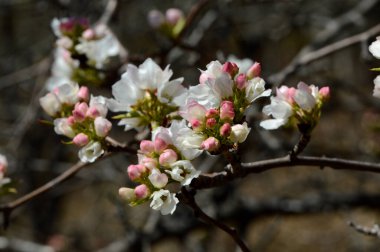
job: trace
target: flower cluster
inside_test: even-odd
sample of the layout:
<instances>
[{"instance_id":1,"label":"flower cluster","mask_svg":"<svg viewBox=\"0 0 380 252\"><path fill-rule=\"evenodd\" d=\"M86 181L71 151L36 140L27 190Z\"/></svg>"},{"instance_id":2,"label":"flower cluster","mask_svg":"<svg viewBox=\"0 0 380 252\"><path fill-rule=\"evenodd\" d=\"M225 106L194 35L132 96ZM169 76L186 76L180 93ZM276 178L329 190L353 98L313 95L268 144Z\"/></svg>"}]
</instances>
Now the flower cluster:
<instances>
[{"instance_id":1,"label":"flower cluster","mask_svg":"<svg viewBox=\"0 0 380 252\"><path fill-rule=\"evenodd\" d=\"M372 55L378 59L380 59L380 37L377 37L377 40L371 43L370 47L369 45L369 50L372 54ZM373 92L373 96L380 98L380 75L378 75L374 80L374 84L375 84ZM371 70L377 71L380 71L380 68L375 68Z\"/></svg>"},{"instance_id":2,"label":"flower cluster","mask_svg":"<svg viewBox=\"0 0 380 252\"><path fill-rule=\"evenodd\" d=\"M10 178L6 177L5 176L6 173L8 169L8 162L6 156L0 154L0 195L2 195L16 192L16 190L17 189L13 188L13 184Z\"/></svg>"},{"instance_id":3,"label":"flower cluster","mask_svg":"<svg viewBox=\"0 0 380 252\"><path fill-rule=\"evenodd\" d=\"M96 97L90 96L88 88L84 86L80 87L75 83L67 83L57 87L40 99L40 104L47 114L54 118L54 129L57 134L65 136L73 140L69 143L77 144L75 145L82 147L78 153L79 157L82 162L94 162L98 157L104 153L105 139L113 125L106 118L107 112L106 99L100 96Z\"/></svg>"},{"instance_id":4,"label":"flower cluster","mask_svg":"<svg viewBox=\"0 0 380 252\"><path fill-rule=\"evenodd\" d=\"M302 82L300 82L296 88L284 86L282 86L276 90L276 96L271 96L271 104L264 107L263 111L266 115L274 117L272 119L264 120L259 124L264 128L270 130L276 129L284 125L295 123L302 132L303 133L309 133L316 125L319 120L323 103L329 96L330 91L328 87L323 87L319 90L317 86L311 85L309 86Z\"/></svg>"},{"instance_id":5,"label":"flower cluster","mask_svg":"<svg viewBox=\"0 0 380 252\"><path fill-rule=\"evenodd\" d=\"M55 59L52 68L52 75L47 82L47 89L51 91L55 87L70 81L74 81L80 84L85 84L101 85L106 77L105 70L111 67L111 59L119 58L120 63L126 56L126 52L119 42L107 26L101 24L91 27L88 20L84 18L63 18L53 20L51 25L54 33L58 38L56 42L57 48L55 52Z\"/></svg>"},{"instance_id":6,"label":"flower cluster","mask_svg":"<svg viewBox=\"0 0 380 252\"><path fill-rule=\"evenodd\" d=\"M153 130L159 126L166 126L174 119L178 117L177 113L179 106L186 95L186 89L181 85L183 78L174 79L170 81L173 72L167 66L163 71L152 59L148 58L145 62L138 67L132 64L127 65L127 70L122 76L120 80L112 86L112 93L115 98L108 100L108 105L110 110L116 112L126 112L114 118L121 119L118 125L124 125L126 130L134 128L143 128L149 125Z\"/></svg>"},{"instance_id":7,"label":"flower cluster","mask_svg":"<svg viewBox=\"0 0 380 252\"><path fill-rule=\"evenodd\" d=\"M185 26L186 20L182 11L176 8L169 8L168 10L167 8L165 15L162 12L158 10L151 10L148 14L148 21L151 26L152 27L161 31L165 34L169 36L169 37L176 38Z\"/></svg>"},{"instance_id":8,"label":"flower cluster","mask_svg":"<svg viewBox=\"0 0 380 252\"><path fill-rule=\"evenodd\" d=\"M263 79L259 77L261 70L260 64L256 62L245 72L241 72L237 64L231 62L227 62L223 65L217 61L213 61L207 65L207 69L201 73L199 80L200 84L190 87L186 102L180 109L180 115L187 120L192 130L198 137L198 147L211 153L218 153L222 146L229 148L234 145L244 142L250 130L244 121L244 112L249 105L259 97L269 96L271 91L265 89L265 83Z\"/></svg>"},{"instance_id":9,"label":"flower cluster","mask_svg":"<svg viewBox=\"0 0 380 252\"><path fill-rule=\"evenodd\" d=\"M196 156L189 153L182 154L182 147L179 143L177 134L184 125L180 122L174 121L170 128L166 128L160 127L153 131L152 136L152 140L144 140L140 142L139 156L139 163L130 165L128 171L129 178L133 181L139 183L134 189L124 187L119 189L119 194L132 205L136 205L146 201L152 199L150 206L155 210L159 210L164 215L171 214L175 211L178 200L175 195L166 188L170 183L179 183L183 186L189 185L194 177L198 177L200 172L196 170L188 159Z\"/></svg>"}]
</instances>

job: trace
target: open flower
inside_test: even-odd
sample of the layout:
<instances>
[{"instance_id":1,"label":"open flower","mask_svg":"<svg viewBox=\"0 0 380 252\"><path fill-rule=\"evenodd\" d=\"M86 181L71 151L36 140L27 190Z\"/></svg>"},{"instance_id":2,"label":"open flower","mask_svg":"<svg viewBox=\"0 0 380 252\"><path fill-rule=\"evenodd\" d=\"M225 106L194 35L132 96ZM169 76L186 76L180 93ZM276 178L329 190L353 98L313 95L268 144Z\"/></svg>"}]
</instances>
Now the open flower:
<instances>
[{"instance_id":1,"label":"open flower","mask_svg":"<svg viewBox=\"0 0 380 252\"><path fill-rule=\"evenodd\" d=\"M79 150L78 155L80 159L83 163L91 163L93 162L104 153L104 149L103 151L101 144L98 142L91 142L89 143L81 149Z\"/></svg>"},{"instance_id":2,"label":"open flower","mask_svg":"<svg viewBox=\"0 0 380 252\"><path fill-rule=\"evenodd\" d=\"M170 191L162 189L161 190L153 192L151 196L152 200L150 206L152 209L160 211L162 215L173 214L176 208L176 206L179 201L174 193L170 193Z\"/></svg>"},{"instance_id":3,"label":"open flower","mask_svg":"<svg viewBox=\"0 0 380 252\"><path fill-rule=\"evenodd\" d=\"M183 78L179 78L174 80L169 80L172 75L172 71L167 66L163 71L152 59L148 58L145 62L138 67L131 64L127 65L127 71L123 74L121 79L112 86L112 91L114 99L108 99L108 106L111 111L118 112L126 112L117 118L123 119L119 123L119 125L125 125L125 130L142 126L148 126L150 123L154 128L163 124L169 119L170 114L177 111L179 106L183 101L186 94L186 90L181 84Z\"/></svg>"}]
</instances>

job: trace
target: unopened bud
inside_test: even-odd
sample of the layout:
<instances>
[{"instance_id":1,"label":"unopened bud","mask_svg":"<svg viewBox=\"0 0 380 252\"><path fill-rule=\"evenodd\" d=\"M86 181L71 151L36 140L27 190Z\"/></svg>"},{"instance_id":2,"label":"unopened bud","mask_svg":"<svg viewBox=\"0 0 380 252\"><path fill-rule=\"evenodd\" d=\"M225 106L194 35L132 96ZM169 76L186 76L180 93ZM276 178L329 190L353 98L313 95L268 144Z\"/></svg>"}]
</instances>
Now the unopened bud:
<instances>
[{"instance_id":1,"label":"unopened bud","mask_svg":"<svg viewBox=\"0 0 380 252\"><path fill-rule=\"evenodd\" d=\"M206 121L206 126L207 128L211 128L215 126L217 122L215 118L208 118Z\"/></svg>"},{"instance_id":2,"label":"unopened bud","mask_svg":"<svg viewBox=\"0 0 380 252\"><path fill-rule=\"evenodd\" d=\"M229 74L232 78L239 72L239 68L238 67L235 63L231 62L227 62L223 64L222 69L225 72Z\"/></svg>"},{"instance_id":3,"label":"unopened bud","mask_svg":"<svg viewBox=\"0 0 380 252\"><path fill-rule=\"evenodd\" d=\"M129 165L127 171L129 178L133 181L134 181L140 178L143 173L146 172L146 168L142 165L140 164L136 164L138 165Z\"/></svg>"},{"instance_id":4,"label":"unopened bud","mask_svg":"<svg viewBox=\"0 0 380 252\"><path fill-rule=\"evenodd\" d=\"M261 67L260 63L256 62L248 69L247 73L247 77L250 79L252 79L252 78L260 76L261 72Z\"/></svg>"},{"instance_id":5,"label":"unopened bud","mask_svg":"<svg viewBox=\"0 0 380 252\"><path fill-rule=\"evenodd\" d=\"M241 90L244 89L247 85L247 76L244 74L243 73L239 74L236 78L236 84L237 88Z\"/></svg>"},{"instance_id":6,"label":"unopened bud","mask_svg":"<svg viewBox=\"0 0 380 252\"><path fill-rule=\"evenodd\" d=\"M95 131L96 135L100 137L106 137L111 129L112 128L112 124L110 121L103 117L97 117L94 121Z\"/></svg>"},{"instance_id":7,"label":"unopened bud","mask_svg":"<svg viewBox=\"0 0 380 252\"><path fill-rule=\"evenodd\" d=\"M140 184L142 185L137 186L134 191L135 195L137 199L143 199L149 196L149 191L148 187L144 184Z\"/></svg>"},{"instance_id":8,"label":"unopened bud","mask_svg":"<svg viewBox=\"0 0 380 252\"><path fill-rule=\"evenodd\" d=\"M82 37L87 40L91 40L95 38L96 35L94 30L90 28L88 29L87 29L82 33Z\"/></svg>"},{"instance_id":9,"label":"unopened bud","mask_svg":"<svg viewBox=\"0 0 380 252\"><path fill-rule=\"evenodd\" d=\"M134 201L136 199L135 190L131 188L123 187L121 188L120 188L118 192L120 197L124 200L128 201L129 202Z\"/></svg>"},{"instance_id":10,"label":"unopened bud","mask_svg":"<svg viewBox=\"0 0 380 252\"><path fill-rule=\"evenodd\" d=\"M77 94L78 98L79 98L84 101L87 102L89 101L89 91L88 87L84 86L80 87L80 88Z\"/></svg>"},{"instance_id":11,"label":"unopened bud","mask_svg":"<svg viewBox=\"0 0 380 252\"><path fill-rule=\"evenodd\" d=\"M182 11L176 8L171 8L166 11L166 20L169 24L174 25L176 25L179 20L185 17Z\"/></svg>"},{"instance_id":12,"label":"unopened bud","mask_svg":"<svg viewBox=\"0 0 380 252\"><path fill-rule=\"evenodd\" d=\"M140 150L144 153L146 154L151 153L155 150L155 146L153 142L149 140L142 140L140 143Z\"/></svg>"},{"instance_id":13,"label":"unopened bud","mask_svg":"<svg viewBox=\"0 0 380 252\"><path fill-rule=\"evenodd\" d=\"M214 137L210 137L208 138L202 142L201 147L203 149L207 151L212 152L218 150L220 145L219 141L215 138Z\"/></svg>"},{"instance_id":14,"label":"unopened bud","mask_svg":"<svg viewBox=\"0 0 380 252\"><path fill-rule=\"evenodd\" d=\"M230 120L232 121L235 115L234 110L233 102L229 101L223 101L221 102L220 113L220 117L223 121L225 119Z\"/></svg>"},{"instance_id":15,"label":"unopened bud","mask_svg":"<svg viewBox=\"0 0 380 252\"><path fill-rule=\"evenodd\" d=\"M81 122L85 119L88 108L88 107L87 103L83 102L79 103L76 103L73 111L72 112L73 115L76 121Z\"/></svg>"},{"instance_id":16,"label":"unopened bud","mask_svg":"<svg viewBox=\"0 0 380 252\"><path fill-rule=\"evenodd\" d=\"M161 173L159 170L155 169L154 169L150 175L148 177L153 186L157 188L162 188L166 186L168 182L168 178L166 174L165 173Z\"/></svg>"},{"instance_id":17,"label":"unopened bud","mask_svg":"<svg viewBox=\"0 0 380 252\"><path fill-rule=\"evenodd\" d=\"M221 126L220 131L220 135L226 137L230 135L231 131L231 125L229 123L225 123Z\"/></svg>"},{"instance_id":18,"label":"unopened bud","mask_svg":"<svg viewBox=\"0 0 380 252\"><path fill-rule=\"evenodd\" d=\"M206 117L208 118L212 117L216 117L219 113L219 111L217 109L213 108L212 108L206 111Z\"/></svg>"},{"instance_id":19,"label":"unopened bud","mask_svg":"<svg viewBox=\"0 0 380 252\"><path fill-rule=\"evenodd\" d=\"M174 150L170 149L166 149L159 157L159 163L164 166L170 165L171 164L175 162L178 158L177 154Z\"/></svg>"},{"instance_id":20,"label":"unopened bud","mask_svg":"<svg viewBox=\"0 0 380 252\"><path fill-rule=\"evenodd\" d=\"M319 95L323 98L321 99L325 99L329 98L330 94L330 89L327 85L326 87L322 87L319 91Z\"/></svg>"},{"instance_id":21,"label":"unopened bud","mask_svg":"<svg viewBox=\"0 0 380 252\"><path fill-rule=\"evenodd\" d=\"M87 145L89 142L89 138L86 134L82 133L80 133L76 135L73 139L73 143L76 144L76 145L81 147Z\"/></svg>"},{"instance_id":22,"label":"unopened bud","mask_svg":"<svg viewBox=\"0 0 380 252\"><path fill-rule=\"evenodd\" d=\"M167 148L168 144L163 139L159 137L155 137L157 138L154 141L154 147L156 152L160 153Z\"/></svg>"}]
</instances>

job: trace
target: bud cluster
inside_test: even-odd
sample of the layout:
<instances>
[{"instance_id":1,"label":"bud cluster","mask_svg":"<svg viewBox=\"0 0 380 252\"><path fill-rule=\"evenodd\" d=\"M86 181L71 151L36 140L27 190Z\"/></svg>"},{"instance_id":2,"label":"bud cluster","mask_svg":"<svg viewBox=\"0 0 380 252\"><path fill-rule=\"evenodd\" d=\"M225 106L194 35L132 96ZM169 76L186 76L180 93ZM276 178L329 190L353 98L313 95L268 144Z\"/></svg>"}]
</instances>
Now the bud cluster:
<instances>
[{"instance_id":1,"label":"bud cluster","mask_svg":"<svg viewBox=\"0 0 380 252\"><path fill-rule=\"evenodd\" d=\"M100 96L96 97L90 97L88 88L84 86L80 87L75 83L67 83L57 87L51 92L40 98L40 103L45 112L54 118L54 129L57 134L66 136L72 140L68 143L72 143L82 148L78 154L82 162L94 162L98 157L104 153L105 138L108 134L112 126L111 122L105 118L107 113L106 99Z\"/></svg>"},{"instance_id":2,"label":"bud cluster","mask_svg":"<svg viewBox=\"0 0 380 252\"><path fill-rule=\"evenodd\" d=\"M129 166L127 170L129 178L133 181L139 184L134 188L119 188L119 194L132 205L136 205L146 201L152 199L150 206L155 210L160 210L163 215L171 214L175 211L178 200L175 195L175 193L171 193L166 187L171 183L179 183L183 186L190 184L192 179L198 176L200 172L195 170L190 161L183 156L172 140L172 134L169 129L161 127L154 131L152 140L143 140L140 144L139 155L139 160L138 164L133 164Z\"/></svg>"},{"instance_id":3,"label":"bud cluster","mask_svg":"<svg viewBox=\"0 0 380 252\"><path fill-rule=\"evenodd\" d=\"M250 130L247 126L246 122L243 123L244 115L246 108L257 98L270 95L270 90L265 90L265 82L260 77L261 68L259 63L254 63L245 73L241 73L237 64L232 62L227 62L223 65L216 60L207 65L207 70L202 72L199 79L200 84L190 88L186 103L180 110L180 115L188 121L189 125L193 131L204 139L198 147L211 153L218 153L223 146L229 148L237 144L245 141Z\"/></svg>"},{"instance_id":4,"label":"bud cluster","mask_svg":"<svg viewBox=\"0 0 380 252\"><path fill-rule=\"evenodd\" d=\"M175 38L177 37L184 27L185 26L186 20L183 13L180 9L174 8L170 8L166 10L165 15L160 11L158 10L151 10L148 14L148 21L151 26L152 27L159 30L170 37Z\"/></svg>"},{"instance_id":5,"label":"bud cluster","mask_svg":"<svg viewBox=\"0 0 380 252\"><path fill-rule=\"evenodd\" d=\"M320 89L313 85L309 86L302 82L300 82L296 88L284 86L282 86L276 90L276 96L271 97L271 104L264 107L263 111L267 116L271 115L274 119L269 119L261 122L260 125L264 128L270 130L279 128L281 126L295 123L303 133L309 133L315 127L319 120L323 103L329 98L330 92L329 87L327 86Z\"/></svg>"},{"instance_id":6,"label":"bud cluster","mask_svg":"<svg viewBox=\"0 0 380 252\"><path fill-rule=\"evenodd\" d=\"M84 84L101 85L106 78L104 70L110 67L110 60L116 57L122 59L126 57L126 52L111 31L104 25L98 25L91 27L89 21L84 18L71 18L53 19L51 26L57 38L56 45L55 58L52 69L52 75L47 82L47 88L50 90L59 85L71 81L77 82L81 85Z\"/></svg>"}]
</instances>

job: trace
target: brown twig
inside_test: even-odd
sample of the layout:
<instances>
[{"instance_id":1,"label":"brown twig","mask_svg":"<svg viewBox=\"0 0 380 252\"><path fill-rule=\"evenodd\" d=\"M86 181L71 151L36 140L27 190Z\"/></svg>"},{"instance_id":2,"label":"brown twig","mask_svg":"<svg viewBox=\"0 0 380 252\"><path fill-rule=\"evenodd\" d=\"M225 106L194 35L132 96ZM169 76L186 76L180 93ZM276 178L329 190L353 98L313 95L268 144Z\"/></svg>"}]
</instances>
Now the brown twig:
<instances>
[{"instance_id":1,"label":"brown twig","mask_svg":"<svg viewBox=\"0 0 380 252\"><path fill-rule=\"evenodd\" d=\"M290 158L294 158L300 154L306 147L310 140L311 136L310 134L301 134L301 136L297 144L294 146L289 155L290 155Z\"/></svg>"},{"instance_id":2,"label":"brown twig","mask_svg":"<svg viewBox=\"0 0 380 252\"><path fill-rule=\"evenodd\" d=\"M284 157L248 163L242 163L240 172L229 174L224 171L211 174L203 174L192 181L191 188L198 189L212 188L224 185L238 178L242 178L249 174L260 173L277 168L285 168L297 166L318 167L322 168L327 167L338 170L349 170L371 172L376 173L380 173L380 164L367 162L358 161L336 158L306 156L299 156L291 158L290 155L284 156Z\"/></svg>"},{"instance_id":3,"label":"brown twig","mask_svg":"<svg viewBox=\"0 0 380 252\"><path fill-rule=\"evenodd\" d=\"M244 252L248 252L250 251L246 244L243 241L239 236L235 228L232 228L217 220L213 218L208 215L199 207L194 198L195 192L194 190L190 191L189 191L184 187L182 187L181 192L181 196L182 202L189 206L194 211L194 215L200 219L201 220L209 224L211 224L219 228L225 232L233 238L236 243L241 249Z\"/></svg>"}]
</instances>

